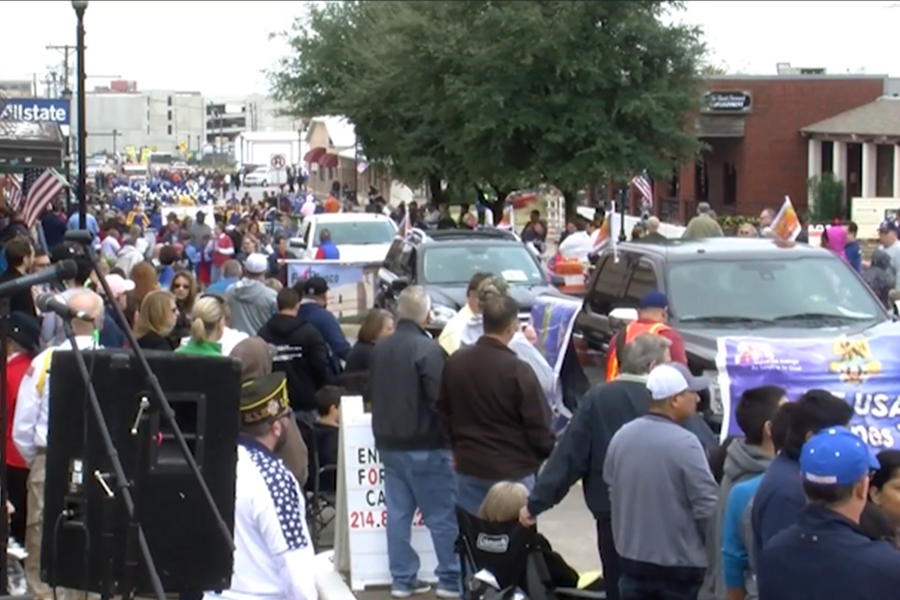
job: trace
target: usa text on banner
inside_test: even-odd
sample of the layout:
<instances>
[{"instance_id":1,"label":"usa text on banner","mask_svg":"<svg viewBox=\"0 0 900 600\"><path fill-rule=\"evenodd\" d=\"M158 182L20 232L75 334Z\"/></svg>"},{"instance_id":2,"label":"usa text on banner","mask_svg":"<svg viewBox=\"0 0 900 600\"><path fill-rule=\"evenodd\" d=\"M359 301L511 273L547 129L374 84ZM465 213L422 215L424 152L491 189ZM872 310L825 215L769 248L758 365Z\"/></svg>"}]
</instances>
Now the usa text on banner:
<instances>
[{"instance_id":1,"label":"usa text on banner","mask_svg":"<svg viewBox=\"0 0 900 600\"><path fill-rule=\"evenodd\" d=\"M900 333L891 332L870 337L859 336L810 339L777 340L751 337L723 337L718 340L717 366L725 414L721 437L741 433L734 418L734 408L744 390L763 385L778 385L785 389L790 400L795 400L809 389L823 389L845 399L855 409L850 428L863 438L873 451L900 447L900 357L895 350L900 344Z\"/></svg>"},{"instance_id":2,"label":"usa text on banner","mask_svg":"<svg viewBox=\"0 0 900 600\"><path fill-rule=\"evenodd\" d=\"M335 534L335 564L339 570L349 570L351 588L355 591L362 591L368 586L388 585L392 583L388 562L386 529L387 515L384 499L383 468L376 449L371 426L371 414L363 412L362 397L344 397L341 401L339 468L337 495L338 511ZM421 561L418 577L422 581L433 580L437 560L429 532L424 525L421 513L417 511L413 520L411 542Z\"/></svg>"}]
</instances>

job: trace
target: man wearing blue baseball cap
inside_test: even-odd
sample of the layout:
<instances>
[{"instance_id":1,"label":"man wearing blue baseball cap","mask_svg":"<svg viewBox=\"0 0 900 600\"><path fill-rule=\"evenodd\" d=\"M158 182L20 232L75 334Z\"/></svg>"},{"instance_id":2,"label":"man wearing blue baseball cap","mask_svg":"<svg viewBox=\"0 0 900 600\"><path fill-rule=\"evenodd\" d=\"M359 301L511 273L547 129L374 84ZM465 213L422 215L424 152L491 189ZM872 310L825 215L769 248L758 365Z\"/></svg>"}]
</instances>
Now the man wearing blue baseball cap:
<instances>
[{"instance_id":1,"label":"man wearing blue baseball cap","mask_svg":"<svg viewBox=\"0 0 900 600\"><path fill-rule=\"evenodd\" d=\"M639 335L648 333L658 335L667 339L671 342L669 350L671 361L687 365L687 358L683 339L677 331L668 326L668 300L665 294L656 290L651 290L641 297L638 308L638 319L630 323L622 330L613 335L609 344L606 381L613 381L619 375L619 363L618 358L626 345Z\"/></svg>"},{"instance_id":2,"label":"man wearing blue baseball cap","mask_svg":"<svg viewBox=\"0 0 900 600\"><path fill-rule=\"evenodd\" d=\"M802 598L854 600L891 600L900 596L900 553L886 541L873 541L860 530L859 523L868 495L870 472L879 467L863 441L846 427L829 427L812 436L803 446L799 462L803 487L808 502L795 524L772 538L761 553L758 566L759 599L764 600L796 600Z\"/></svg>"}]
</instances>

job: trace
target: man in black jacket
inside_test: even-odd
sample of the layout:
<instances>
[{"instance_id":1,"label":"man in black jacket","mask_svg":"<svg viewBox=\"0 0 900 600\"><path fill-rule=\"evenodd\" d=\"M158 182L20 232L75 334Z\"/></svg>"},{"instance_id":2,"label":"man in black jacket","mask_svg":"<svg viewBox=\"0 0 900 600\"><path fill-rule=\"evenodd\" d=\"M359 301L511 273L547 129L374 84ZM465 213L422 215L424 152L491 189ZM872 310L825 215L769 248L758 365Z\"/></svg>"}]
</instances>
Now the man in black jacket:
<instances>
[{"instance_id":1,"label":"man in black jacket","mask_svg":"<svg viewBox=\"0 0 900 600\"><path fill-rule=\"evenodd\" d=\"M286 287L279 291L276 300L278 312L269 319L258 332L259 337L276 347L276 354L273 364L274 369L286 374L291 405L294 411L312 412L317 410L316 392L328 383L329 350L327 343L317 329L297 316L300 300L298 292L294 288Z\"/></svg>"},{"instance_id":2,"label":"man in black jacket","mask_svg":"<svg viewBox=\"0 0 900 600\"><path fill-rule=\"evenodd\" d=\"M603 479L603 467L608 447L614 434L627 423L648 413L650 398L646 385L647 375L654 366L669 361L669 340L653 334L641 334L625 345L620 368L620 375L612 381L595 386L585 395L565 433L539 475L527 503L520 515L520 521L526 525L533 525L537 516L560 502L578 480L583 480L583 491L587 505L597 522L599 547L608 599L619 600L619 558L613 542L609 490ZM695 433L706 448L716 447L716 437L700 416L696 416L683 423L685 427Z\"/></svg>"},{"instance_id":3,"label":"man in black jacket","mask_svg":"<svg viewBox=\"0 0 900 600\"><path fill-rule=\"evenodd\" d=\"M29 238L22 236L16 236L6 244L6 256L8 268L0 277L0 283L6 283L23 276L30 272L34 254L34 249ZM31 288L27 288L10 295L10 311L15 312L22 312L36 318L34 299Z\"/></svg>"},{"instance_id":4,"label":"man in black jacket","mask_svg":"<svg viewBox=\"0 0 900 600\"><path fill-rule=\"evenodd\" d=\"M424 331L431 314L430 296L421 286L409 286L398 296L396 332L377 342L371 354L368 391L372 406L372 426L376 444L384 470L384 492L387 515L386 527L389 567L393 581L391 594L395 599L428 592L431 587L417 580L419 561L410 543L412 520L418 507L431 534L438 562L435 574L438 580L436 593L439 598L459 598L460 580L459 562L453 551L458 532L455 514L457 488L448 441L440 427L435 408L446 356L442 348Z\"/></svg>"}]
</instances>

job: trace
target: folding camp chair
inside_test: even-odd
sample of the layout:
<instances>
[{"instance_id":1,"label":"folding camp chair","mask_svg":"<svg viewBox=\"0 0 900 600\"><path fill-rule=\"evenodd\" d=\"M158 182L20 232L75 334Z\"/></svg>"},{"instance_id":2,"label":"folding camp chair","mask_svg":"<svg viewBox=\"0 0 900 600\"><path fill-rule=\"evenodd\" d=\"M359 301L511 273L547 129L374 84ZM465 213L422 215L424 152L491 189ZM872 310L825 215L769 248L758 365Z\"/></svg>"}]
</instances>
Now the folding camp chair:
<instances>
[{"instance_id":1,"label":"folding camp chair","mask_svg":"<svg viewBox=\"0 0 900 600\"><path fill-rule=\"evenodd\" d=\"M529 600L559 600L573 598L588 600L606 600L606 592L596 592L570 588L556 587L552 581L545 558L540 536L535 528L525 528L517 522L495 523L480 520L457 505L456 511L459 528L457 548L460 559L463 588L463 600L511 600L517 591L523 592ZM476 574L485 570L493 576L499 589L490 588L476 578Z\"/></svg>"},{"instance_id":2,"label":"folding camp chair","mask_svg":"<svg viewBox=\"0 0 900 600\"><path fill-rule=\"evenodd\" d=\"M309 457L309 474L305 489L307 516L308 525L313 541L314 547L318 552L321 548L322 532L334 521L336 514L336 495L334 490L323 489L321 485L324 474L329 474L333 477L337 476L337 465L320 465L317 439L314 425L302 418L297 418L297 424L307 448Z\"/></svg>"}]
</instances>

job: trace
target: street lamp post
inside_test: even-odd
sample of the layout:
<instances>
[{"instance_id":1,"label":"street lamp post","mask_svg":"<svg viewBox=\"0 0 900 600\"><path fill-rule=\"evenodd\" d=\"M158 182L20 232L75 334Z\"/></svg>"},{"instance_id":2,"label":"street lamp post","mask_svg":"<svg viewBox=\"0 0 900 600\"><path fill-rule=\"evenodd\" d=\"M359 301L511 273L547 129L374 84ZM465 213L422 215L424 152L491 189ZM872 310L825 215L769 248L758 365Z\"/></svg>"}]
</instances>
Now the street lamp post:
<instances>
[{"instance_id":1,"label":"street lamp post","mask_svg":"<svg viewBox=\"0 0 900 600\"><path fill-rule=\"evenodd\" d=\"M65 207L66 215L71 215L72 207L71 178L71 143L72 129L70 122L68 133L65 138L65 157L64 161L65 171L65 177L68 184L66 188L66 202ZM62 97L71 103L72 93L66 82L66 87L62 93Z\"/></svg>"},{"instance_id":2,"label":"street lamp post","mask_svg":"<svg viewBox=\"0 0 900 600\"><path fill-rule=\"evenodd\" d=\"M85 46L84 14L88 5L88 0L72 0L72 5L77 17L77 37L76 41L77 63L78 102L78 183L77 187L79 210L79 229L87 229L86 208L87 198L86 167L86 140L87 134L86 129Z\"/></svg>"}]
</instances>

